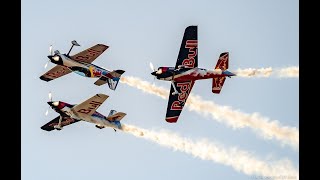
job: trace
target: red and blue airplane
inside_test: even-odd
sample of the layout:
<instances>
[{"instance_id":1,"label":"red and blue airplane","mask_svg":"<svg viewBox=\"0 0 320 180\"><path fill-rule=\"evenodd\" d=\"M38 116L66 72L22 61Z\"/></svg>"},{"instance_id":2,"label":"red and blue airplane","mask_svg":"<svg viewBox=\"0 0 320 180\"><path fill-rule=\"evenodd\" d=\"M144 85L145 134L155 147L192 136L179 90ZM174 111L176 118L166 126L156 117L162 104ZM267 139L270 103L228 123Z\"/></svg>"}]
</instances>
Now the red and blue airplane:
<instances>
[{"instance_id":1,"label":"red and blue airplane","mask_svg":"<svg viewBox=\"0 0 320 180\"><path fill-rule=\"evenodd\" d=\"M219 94L223 86L224 82L227 76L228 77L237 75L227 70L228 68L229 53L227 52L221 53L217 63L214 69L210 70L202 68L198 68L198 47L197 26L188 26L185 30L179 53L177 61L175 67L159 67L158 70L154 70L151 74L160 80L171 81L171 88L167 108L166 117L166 121L170 123L175 123L178 119L187 99L196 80L207 79L212 79L212 92L218 94ZM154 65L150 64L152 69Z\"/></svg>"},{"instance_id":2,"label":"red and blue airplane","mask_svg":"<svg viewBox=\"0 0 320 180\"><path fill-rule=\"evenodd\" d=\"M106 50L110 47L103 44L98 44L94 46L76 54L71 56L69 55L71 51L74 46L81 46L74 40L70 49L67 54L62 54L57 50L52 53L52 45L50 48L51 55L47 56L52 63L58 64L40 77L41 80L47 81L47 82L65 75L71 72L74 72L82 76L86 77L95 78L99 78L94 84L99 86L108 83L110 89L115 90L120 79L120 76L126 71L122 70L117 70L111 71L95 65L91 63ZM46 63L45 67L48 65Z\"/></svg>"}]
</instances>

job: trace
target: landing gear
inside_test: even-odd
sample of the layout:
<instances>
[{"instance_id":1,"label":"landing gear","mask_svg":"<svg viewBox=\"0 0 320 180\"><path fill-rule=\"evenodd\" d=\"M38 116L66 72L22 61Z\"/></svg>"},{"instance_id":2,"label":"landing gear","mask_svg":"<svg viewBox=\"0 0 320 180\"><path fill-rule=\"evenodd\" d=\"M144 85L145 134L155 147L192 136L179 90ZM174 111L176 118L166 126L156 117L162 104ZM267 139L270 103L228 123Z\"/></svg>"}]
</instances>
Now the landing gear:
<instances>
[{"instance_id":1,"label":"landing gear","mask_svg":"<svg viewBox=\"0 0 320 180\"><path fill-rule=\"evenodd\" d=\"M116 129L113 128L115 132L116 132Z\"/></svg>"},{"instance_id":2,"label":"landing gear","mask_svg":"<svg viewBox=\"0 0 320 180\"><path fill-rule=\"evenodd\" d=\"M173 80L172 79L171 83L174 89L174 93L173 91L172 95L180 94L179 93L176 88Z\"/></svg>"},{"instance_id":3,"label":"landing gear","mask_svg":"<svg viewBox=\"0 0 320 180\"><path fill-rule=\"evenodd\" d=\"M99 129L103 129L105 127L103 126L96 125L95 127Z\"/></svg>"},{"instance_id":4,"label":"landing gear","mask_svg":"<svg viewBox=\"0 0 320 180\"><path fill-rule=\"evenodd\" d=\"M60 131L61 129L62 131L62 127L60 127L56 125L54 127L55 129Z\"/></svg>"},{"instance_id":5,"label":"landing gear","mask_svg":"<svg viewBox=\"0 0 320 180\"><path fill-rule=\"evenodd\" d=\"M58 125L55 125L54 127L55 129L60 131L61 129L62 131L61 121L62 123L62 116L59 117L59 121Z\"/></svg>"}]
</instances>

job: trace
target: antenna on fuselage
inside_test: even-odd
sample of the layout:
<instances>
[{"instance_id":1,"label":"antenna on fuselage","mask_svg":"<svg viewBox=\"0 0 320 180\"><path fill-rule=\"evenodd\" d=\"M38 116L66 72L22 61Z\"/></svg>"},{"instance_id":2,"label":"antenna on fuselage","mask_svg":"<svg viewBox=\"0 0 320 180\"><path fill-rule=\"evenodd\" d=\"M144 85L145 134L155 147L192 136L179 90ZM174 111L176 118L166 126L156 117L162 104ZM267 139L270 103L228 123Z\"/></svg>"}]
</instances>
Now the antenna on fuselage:
<instances>
[{"instance_id":1,"label":"antenna on fuselage","mask_svg":"<svg viewBox=\"0 0 320 180\"><path fill-rule=\"evenodd\" d=\"M72 43L72 45L68 53L67 54L69 57L69 54L71 51L74 45L75 46L81 46L74 40L70 43Z\"/></svg>"}]
</instances>

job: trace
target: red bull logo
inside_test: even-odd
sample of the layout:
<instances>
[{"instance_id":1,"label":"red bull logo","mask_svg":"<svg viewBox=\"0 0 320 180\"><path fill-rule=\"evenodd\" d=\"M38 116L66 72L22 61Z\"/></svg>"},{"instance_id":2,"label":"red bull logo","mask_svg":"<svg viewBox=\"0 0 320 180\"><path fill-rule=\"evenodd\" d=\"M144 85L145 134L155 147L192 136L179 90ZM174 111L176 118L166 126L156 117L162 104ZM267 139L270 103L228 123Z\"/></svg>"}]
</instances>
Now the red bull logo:
<instances>
[{"instance_id":1,"label":"red bull logo","mask_svg":"<svg viewBox=\"0 0 320 180\"><path fill-rule=\"evenodd\" d=\"M194 68L195 62L195 61L194 57L197 56L197 40L187 40L186 42L185 49L186 47L189 51L188 56L188 58L183 60L182 65L186 65L185 66L190 68Z\"/></svg>"},{"instance_id":2,"label":"red bull logo","mask_svg":"<svg viewBox=\"0 0 320 180\"><path fill-rule=\"evenodd\" d=\"M181 93L178 96L178 101L174 101L171 106L171 110L182 110L181 103L182 101L183 103L187 100L192 84L192 82L184 82L182 83L177 83L177 88L179 88Z\"/></svg>"}]
</instances>

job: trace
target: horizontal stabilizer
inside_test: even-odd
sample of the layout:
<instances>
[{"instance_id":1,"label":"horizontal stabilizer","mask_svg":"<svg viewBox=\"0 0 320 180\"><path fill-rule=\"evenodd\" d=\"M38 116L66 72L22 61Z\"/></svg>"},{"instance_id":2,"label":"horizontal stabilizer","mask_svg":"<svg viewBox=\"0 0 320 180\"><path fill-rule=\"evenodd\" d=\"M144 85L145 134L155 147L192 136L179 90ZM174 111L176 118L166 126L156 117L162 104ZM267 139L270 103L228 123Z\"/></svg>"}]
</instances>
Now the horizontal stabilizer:
<instances>
[{"instance_id":1,"label":"horizontal stabilizer","mask_svg":"<svg viewBox=\"0 0 320 180\"><path fill-rule=\"evenodd\" d=\"M98 86L100 86L106 83L107 83L107 77L102 76L102 77L99 78L94 84Z\"/></svg>"},{"instance_id":2,"label":"horizontal stabilizer","mask_svg":"<svg viewBox=\"0 0 320 180\"><path fill-rule=\"evenodd\" d=\"M107 120L112 121L120 121L125 115L126 117L126 113L120 112L118 112L110 116L106 117Z\"/></svg>"},{"instance_id":3,"label":"horizontal stabilizer","mask_svg":"<svg viewBox=\"0 0 320 180\"><path fill-rule=\"evenodd\" d=\"M106 83L108 83L109 88L113 90L115 90L117 86L120 79L120 76L126 71L122 70L117 70L110 72L110 76L111 74L113 78L111 78L103 76L98 79L94 84L100 86Z\"/></svg>"},{"instance_id":4,"label":"horizontal stabilizer","mask_svg":"<svg viewBox=\"0 0 320 180\"><path fill-rule=\"evenodd\" d=\"M226 78L225 76L223 77L219 77L213 78L212 85L212 92L216 94L219 94L224 84Z\"/></svg>"},{"instance_id":5,"label":"horizontal stabilizer","mask_svg":"<svg viewBox=\"0 0 320 180\"><path fill-rule=\"evenodd\" d=\"M114 77L119 77L126 71L122 70L116 70L109 73Z\"/></svg>"}]
</instances>

